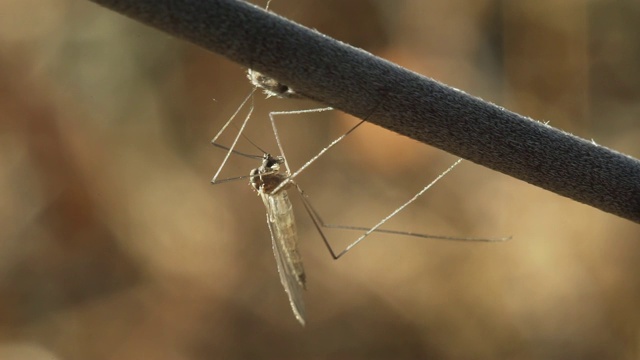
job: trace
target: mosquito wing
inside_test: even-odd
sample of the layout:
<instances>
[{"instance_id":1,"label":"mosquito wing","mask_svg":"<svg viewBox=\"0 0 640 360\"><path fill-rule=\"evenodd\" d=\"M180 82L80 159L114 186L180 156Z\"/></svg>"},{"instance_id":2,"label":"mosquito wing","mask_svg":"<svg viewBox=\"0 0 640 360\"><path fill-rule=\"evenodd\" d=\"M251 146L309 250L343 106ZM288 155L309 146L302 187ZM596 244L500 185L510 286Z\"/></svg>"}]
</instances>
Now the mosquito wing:
<instances>
[{"instance_id":1,"label":"mosquito wing","mask_svg":"<svg viewBox=\"0 0 640 360\"><path fill-rule=\"evenodd\" d=\"M303 325L305 324L305 309L303 299L303 291L305 288L305 274L301 256L297 249L297 232L292 207L286 191L282 191L273 195L262 193L261 195L265 204L267 212L267 220L272 240L272 246L274 253L281 282L289 298L290 304L297 320Z\"/></svg>"}]
</instances>

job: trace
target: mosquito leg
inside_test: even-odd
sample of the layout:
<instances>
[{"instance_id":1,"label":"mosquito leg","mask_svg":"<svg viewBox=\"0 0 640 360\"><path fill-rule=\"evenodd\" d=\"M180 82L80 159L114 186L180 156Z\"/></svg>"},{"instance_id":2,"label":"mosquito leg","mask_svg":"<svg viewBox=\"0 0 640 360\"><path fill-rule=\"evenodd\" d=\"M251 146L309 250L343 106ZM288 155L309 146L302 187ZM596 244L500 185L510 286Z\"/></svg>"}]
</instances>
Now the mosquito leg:
<instances>
[{"instance_id":1,"label":"mosquito leg","mask_svg":"<svg viewBox=\"0 0 640 360\"><path fill-rule=\"evenodd\" d=\"M276 193L283 188L288 184L303 171L314 162L320 158L321 156L338 143L355 130L365 122L365 120L362 120L342 135L331 142L330 144L309 160L301 167L293 173L273 190L272 193ZM275 130L275 124L272 117L272 121ZM279 145L281 143L275 134ZM287 168L288 170L288 164Z\"/></svg>"},{"instance_id":2,"label":"mosquito leg","mask_svg":"<svg viewBox=\"0 0 640 360\"><path fill-rule=\"evenodd\" d=\"M285 165L287 172L287 174L291 174L291 170L287 161L279 135L276 124L275 117L283 115L293 115L322 112L333 110L333 108L329 107L319 108L303 110L284 111L270 112L269 116L274 134L280 153L283 157L285 161Z\"/></svg>"},{"instance_id":3,"label":"mosquito leg","mask_svg":"<svg viewBox=\"0 0 640 360\"><path fill-rule=\"evenodd\" d=\"M341 256L341 254L337 255L336 254L322 230L322 227L326 227L323 221L318 214L309 201L307 196L299 186L295 183L296 188L301 196L305 209L311 218L313 223L321 237L330 254L335 261Z\"/></svg>"},{"instance_id":4,"label":"mosquito leg","mask_svg":"<svg viewBox=\"0 0 640 360\"><path fill-rule=\"evenodd\" d=\"M412 203L423 194L463 160L459 159L429 184L410 199L387 216L371 228L328 224L324 222L321 216L311 203L307 194L295 183L297 189L300 194L306 210L323 240L333 259L339 259L373 232L416 237L440 240L475 242L503 242L511 239L511 237L493 238L483 238L461 237L446 236L425 234L404 231L380 229L382 225L406 207ZM359 238L345 248L345 249L338 253L332 248L321 228L330 228L360 231L365 231Z\"/></svg>"},{"instance_id":5,"label":"mosquito leg","mask_svg":"<svg viewBox=\"0 0 640 360\"><path fill-rule=\"evenodd\" d=\"M368 230L352 243L345 248L340 254L338 254L339 257L345 254L349 251L355 246L390 219L402 210L407 206L412 203L429 189L437 182L452 170L456 166L463 160L458 158L458 160L426 186L410 199L402 205L393 211L387 216L381 220L375 225L370 229Z\"/></svg>"},{"instance_id":6,"label":"mosquito leg","mask_svg":"<svg viewBox=\"0 0 640 360\"><path fill-rule=\"evenodd\" d=\"M225 130L248 100L251 99L251 105L249 111L242 124L232 144L229 148L229 150L226 154L224 159L211 181L213 184L217 184L217 179L220 173L228 160L244 130L251 116L254 109L253 96L256 90L255 87L232 116L214 138L212 141L213 144Z\"/></svg>"},{"instance_id":7,"label":"mosquito leg","mask_svg":"<svg viewBox=\"0 0 640 360\"><path fill-rule=\"evenodd\" d=\"M342 135L331 142L328 146L323 149L316 155L307 162L284 181L279 185L279 189L285 185L296 177L309 166L318 159L326 152L363 124L365 123L365 120L362 120L353 127ZM278 190L277 187L274 191Z\"/></svg>"},{"instance_id":8,"label":"mosquito leg","mask_svg":"<svg viewBox=\"0 0 640 360\"><path fill-rule=\"evenodd\" d=\"M225 124L211 141L211 143L216 143L217 140L231 123L233 120L244 106L252 97L254 94L257 88L253 88L252 90L239 106L234 113L227 121Z\"/></svg>"},{"instance_id":9,"label":"mosquito leg","mask_svg":"<svg viewBox=\"0 0 640 360\"><path fill-rule=\"evenodd\" d=\"M298 170L291 174L288 164L284 161L290 176L278 185L270 194L275 194L286 186L296 177L309 166L318 159L326 152L354 131L366 121L370 116L374 114L376 110L381 104L379 102L365 118L339 137L333 141L316 155L308 161L300 168ZM296 114L319 112L333 110L330 106L326 108L322 108L306 110L279 112L274 112L270 113L270 117L277 142L283 157L284 155L280 140L277 132L277 128L275 124L275 115Z\"/></svg>"}]
</instances>

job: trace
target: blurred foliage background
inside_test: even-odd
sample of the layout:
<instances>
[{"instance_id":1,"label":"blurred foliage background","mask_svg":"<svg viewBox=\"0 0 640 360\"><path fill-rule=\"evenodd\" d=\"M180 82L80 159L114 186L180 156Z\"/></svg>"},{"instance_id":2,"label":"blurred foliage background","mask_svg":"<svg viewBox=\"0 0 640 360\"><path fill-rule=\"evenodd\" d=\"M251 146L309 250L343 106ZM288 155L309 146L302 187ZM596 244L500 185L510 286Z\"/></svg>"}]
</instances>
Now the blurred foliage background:
<instances>
[{"instance_id":1,"label":"blurred foliage background","mask_svg":"<svg viewBox=\"0 0 640 360\"><path fill-rule=\"evenodd\" d=\"M640 228L634 224L465 161L418 202L394 219L389 228L435 234L491 237L513 235L512 242L496 244L459 243L389 236L372 236L339 261L332 261L305 212L297 213L301 247L308 273L307 328L301 328L293 317L277 275L262 203L244 181L213 186L209 182L225 153L208 143L250 91L244 67L83 0L4 0L0 5L0 359L180 359L303 358L366 359L379 358L640 359ZM640 2L619 0L577 1L419 0L273 0L270 10L496 104L630 155L640 158ZM367 124L297 179L327 222L370 227L450 165L456 157ZM294 169L356 121L336 111L279 120L285 151ZM267 116L269 111L318 107L307 101L267 99L259 95L248 136L262 148L277 153ZM257 163L233 156L222 174L227 177L247 174ZM359 235L341 231L326 231L338 248ZM244 140L241 150L260 153Z\"/></svg>"}]
</instances>

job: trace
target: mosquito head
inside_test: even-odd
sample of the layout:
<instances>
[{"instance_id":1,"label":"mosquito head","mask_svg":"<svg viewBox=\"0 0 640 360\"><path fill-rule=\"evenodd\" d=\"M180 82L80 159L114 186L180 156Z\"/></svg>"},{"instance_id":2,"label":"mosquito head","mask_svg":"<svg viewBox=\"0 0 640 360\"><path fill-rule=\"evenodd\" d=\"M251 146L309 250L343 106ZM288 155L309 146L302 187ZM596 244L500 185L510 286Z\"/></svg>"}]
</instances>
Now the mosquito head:
<instances>
[{"instance_id":1,"label":"mosquito head","mask_svg":"<svg viewBox=\"0 0 640 360\"><path fill-rule=\"evenodd\" d=\"M284 158L280 156L273 156L269 154L264 154L261 166L255 169L250 172L250 184L256 191L270 193L282 182L287 178L287 175L281 174L279 173L280 165L284 163Z\"/></svg>"},{"instance_id":2,"label":"mosquito head","mask_svg":"<svg viewBox=\"0 0 640 360\"><path fill-rule=\"evenodd\" d=\"M280 165L284 163L284 159L282 156L278 156L274 157L269 154L265 154L263 157L263 162L261 166L261 168L263 168L268 171L270 170L273 172L278 172L280 168Z\"/></svg>"}]
</instances>

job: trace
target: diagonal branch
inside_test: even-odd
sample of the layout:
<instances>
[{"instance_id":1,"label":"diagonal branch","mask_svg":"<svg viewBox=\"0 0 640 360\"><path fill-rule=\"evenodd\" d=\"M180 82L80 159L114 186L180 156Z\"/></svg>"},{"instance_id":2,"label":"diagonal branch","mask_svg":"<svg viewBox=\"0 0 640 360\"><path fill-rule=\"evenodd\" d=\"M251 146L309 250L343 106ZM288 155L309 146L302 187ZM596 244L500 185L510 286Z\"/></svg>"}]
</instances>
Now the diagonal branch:
<instances>
[{"instance_id":1,"label":"diagonal branch","mask_svg":"<svg viewBox=\"0 0 640 360\"><path fill-rule=\"evenodd\" d=\"M300 94L401 134L572 199L640 223L640 161L509 111L442 84L287 20L250 4L236 0L90 0L125 15L220 54L234 61L268 75L289 86Z\"/></svg>"}]
</instances>

